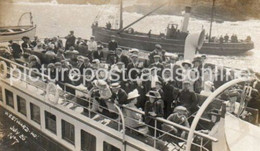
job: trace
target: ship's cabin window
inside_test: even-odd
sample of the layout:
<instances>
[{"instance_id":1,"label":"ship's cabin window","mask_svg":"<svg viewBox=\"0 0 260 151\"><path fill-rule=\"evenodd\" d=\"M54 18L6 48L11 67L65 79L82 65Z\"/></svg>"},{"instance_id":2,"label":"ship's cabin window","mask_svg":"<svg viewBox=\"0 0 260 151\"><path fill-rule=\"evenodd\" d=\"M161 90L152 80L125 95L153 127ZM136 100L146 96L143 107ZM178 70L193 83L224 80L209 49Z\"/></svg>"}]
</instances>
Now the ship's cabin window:
<instances>
[{"instance_id":1,"label":"ship's cabin window","mask_svg":"<svg viewBox=\"0 0 260 151\"><path fill-rule=\"evenodd\" d=\"M27 111L26 108L26 100L19 96L17 96L17 102L18 112L19 112L26 116L27 115L26 112Z\"/></svg>"},{"instance_id":2,"label":"ship's cabin window","mask_svg":"<svg viewBox=\"0 0 260 151\"><path fill-rule=\"evenodd\" d=\"M84 151L96 151L96 138L95 136L90 134L91 133L84 132L86 131L81 130L81 150Z\"/></svg>"},{"instance_id":3,"label":"ship's cabin window","mask_svg":"<svg viewBox=\"0 0 260 151\"><path fill-rule=\"evenodd\" d=\"M41 123L41 121L40 118L41 120L40 115L40 108L38 106L31 103L30 104L31 117L31 121L32 120L39 124Z\"/></svg>"},{"instance_id":4,"label":"ship's cabin window","mask_svg":"<svg viewBox=\"0 0 260 151\"><path fill-rule=\"evenodd\" d=\"M70 143L74 145L75 141L75 130L74 125L71 124L63 120L62 121L62 138Z\"/></svg>"},{"instance_id":5,"label":"ship's cabin window","mask_svg":"<svg viewBox=\"0 0 260 151\"><path fill-rule=\"evenodd\" d=\"M120 149L104 141L103 144L103 151L120 151Z\"/></svg>"},{"instance_id":6,"label":"ship's cabin window","mask_svg":"<svg viewBox=\"0 0 260 151\"><path fill-rule=\"evenodd\" d=\"M2 87L0 85L0 101L3 101L3 96Z\"/></svg>"},{"instance_id":7,"label":"ship's cabin window","mask_svg":"<svg viewBox=\"0 0 260 151\"><path fill-rule=\"evenodd\" d=\"M45 119L46 129L47 129L54 133L55 135L56 133L56 116L46 111L45 112Z\"/></svg>"},{"instance_id":8,"label":"ship's cabin window","mask_svg":"<svg viewBox=\"0 0 260 151\"><path fill-rule=\"evenodd\" d=\"M11 107L14 108L14 100L13 93L8 90L5 90L6 98L6 104Z\"/></svg>"}]
</instances>

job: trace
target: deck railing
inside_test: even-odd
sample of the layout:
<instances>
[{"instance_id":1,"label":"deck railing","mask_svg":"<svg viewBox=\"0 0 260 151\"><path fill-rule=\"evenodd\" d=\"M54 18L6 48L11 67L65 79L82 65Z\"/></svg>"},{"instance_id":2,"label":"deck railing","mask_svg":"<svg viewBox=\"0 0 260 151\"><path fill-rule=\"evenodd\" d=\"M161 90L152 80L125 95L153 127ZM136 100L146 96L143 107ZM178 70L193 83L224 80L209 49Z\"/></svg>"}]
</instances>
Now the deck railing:
<instances>
[{"instance_id":1,"label":"deck railing","mask_svg":"<svg viewBox=\"0 0 260 151\"><path fill-rule=\"evenodd\" d=\"M94 120L98 122L103 121L110 120L106 124L107 126L116 130L122 132L122 143L125 148L125 135L135 138L142 142L160 150L167 148L180 148L184 150L187 142L186 138L175 135L169 131L164 131L157 128L158 123L165 124L179 129L188 133L190 132L190 128L172 122L159 117L151 117L154 121L154 127L144 123L141 124L144 129L150 128L154 130L154 135L149 134L132 127L129 125L125 125L125 119L130 119L136 122L140 122L139 120L128 117L123 113L127 110L140 114L144 117L145 113L140 110L128 107L125 105L120 106L110 102L105 102L115 107L116 108L110 108L104 107L94 101L92 97L80 98L77 96L66 91L69 88L79 92L87 93L70 84L56 81L64 90L60 90L59 95L63 100L63 102L59 104L65 106L69 104L74 105L69 109L75 109L78 107L83 109L82 114L89 118ZM37 91L43 92L40 95L46 95L46 86L50 81L48 75L42 75L34 71L34 76L41 76L45 77L46 81L41 81L33 82L29 80L27 73L29 72L30 68L26 67L6 58L0 57L0 61L4 61L7 65L7 79L12 78L9 76L13 76L17 79L16 74L10 75L10 69L15 67L23 71L21 80L25 83L26 87L35 87ZM193 141L192 145L195 150L211 150L211 143L219 141L217 139L209 135L196 131L194 131L195 137L193 138L199 141ZM116 118L114 118L108 115L104 114L97 110L93 110L93 106L97 105L101 110L107 110L110 115L114 114ZM164 136L170 137L173 141L165 140ZM82 103L79 103L79 100L83 101L89 105L82 105ZM1 73L1 66L0 68L0 75ZM48 103L52 106L54 104Z\"/></svg>"}]
</instances>

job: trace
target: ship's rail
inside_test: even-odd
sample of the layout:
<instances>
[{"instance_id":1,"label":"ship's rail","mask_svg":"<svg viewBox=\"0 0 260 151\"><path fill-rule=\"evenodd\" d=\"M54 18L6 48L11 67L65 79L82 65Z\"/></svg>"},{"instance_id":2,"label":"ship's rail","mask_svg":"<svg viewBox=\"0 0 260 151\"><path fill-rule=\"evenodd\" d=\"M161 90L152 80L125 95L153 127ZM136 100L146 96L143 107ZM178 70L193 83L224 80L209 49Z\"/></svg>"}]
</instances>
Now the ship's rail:
<instances>
[{"instance_id":1,"label":"ship's rail","mask_svg":"<svg viewBox=\"0 0 260 151\"><path fill-rule=\"evenodd\" d=\"M134 113L138 113L144 117L145 113L137 109L128 107L126 105L118 106L110 102L106 102L108 106L107 108L100 106L92 97L87 97L81 98L74 94L67 92L67 89L72 89L83 94L87 94L87 92L80 89L73 85L57 81L55 82L63 88L63 90L59 90L59 96L62 102L57 104L65 106L71 105L70 109L75 110L80 108L83 109L82 114L91 119L101 123L111 128L123 133L122 140L123 144L125 144L125 135L132 137L144 143L160 150L171 150L169 149L185 150L185 144L187 144L187 136L183 137L171 133L172 130L166 131L158 128L157 125L160 124L165 124L171 126L180 130L189 134L190 128L177 124L159 117L151 117L154 121L154 126L151 126L145 123L140 121L140 119L134 119L125 115L125 113L122 118L122 113L127 110L129 110ZM35 87L38 93L40 91L43 96L47 94L46 88L48 83L52 81L50 79L47 75L43 75L33 71L30 71L30 68L26 67L6 58L0 57L0 61L4 61L7 65L7 79L10 79L12 75L14 79L15 78L19 78L17 74L10 74L11 68L15 68L23 71L20 80L24 82L27 87ZM207 151L211 149L211 143L219 141L217 139L207 134L195 130L193 142L191 142L193 150ZM134 128L130 125L125 125L123 120L129 120L129 119L140 124L143 129ZM32 72L34 77L40 76L45 77L46 81L33 81L29 80L28 76L28 72ZM148 128L152 129L154 131L154 135L149 134L143 131ZM99 110L106 110L110 114L102 114ZM93 106L97 105L100 109L98 110L93 110ZM55 105L47 101L50 106ZM78 101L81 100L81 103ZM83 100L84 106L82 103ZM0 70L1 72L1 65ZM113 114L113 116L110 115Z\"/></svg>"}]
</instances>

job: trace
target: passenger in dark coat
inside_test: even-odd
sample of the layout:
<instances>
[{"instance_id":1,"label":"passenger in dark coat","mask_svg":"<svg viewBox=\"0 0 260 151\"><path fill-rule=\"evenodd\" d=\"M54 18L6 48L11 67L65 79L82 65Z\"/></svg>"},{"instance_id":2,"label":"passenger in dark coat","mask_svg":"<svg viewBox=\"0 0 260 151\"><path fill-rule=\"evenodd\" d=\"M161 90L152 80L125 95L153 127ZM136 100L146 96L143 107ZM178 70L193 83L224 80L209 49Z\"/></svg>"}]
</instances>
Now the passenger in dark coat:
<instances>
[{"instance_id":1,"label":"passenger in dark coat","mask_svg":"<svg viewBox=\"0 0 260 151\"><path fill-rule=\"evenodd\" d=\"M111 84L111 89L112 93L111 100L113 103L120 104L120 105L127 104L129 103L127 99L127 93L121 88L119 83L115 83Z\"/></svg>"},{"instance_id":2,"label":"passenger in dark coat","mask_svg":"<svg viewBox=\"0 0 260 151\"><path fill-rule=\"evenodd\" d=\"M103 46L98 46L97 51L94 51L93 54L93 58L96 59L100 60L104 60L104 54L102 50L103 50Z\"/></svg>"},{"instance_id":3,"label":"passenger in dark coat","mask_svg":"<svg viewBox=\"0 0 260 151\"><path fill-rule=\"evenodd\" d=\"M189 81L185 81L183 82L184 86L183 90L180 92L179 99L181 105L185 107L192 113L197 109L198 101L197 97L195 93L193 91L189 90L191 83Z\"/></svg>"},{"instance_id":4,"label":"passenger in dark coat","mask_svg":"<svg viewBox=\"0 0 260 151\"><path fill-rule=\"evenodd\" d=\"M110 42L108 44L108 50L113 51L117 50L115 49L118 48L118 44L116 40L115 41L115 36L113 35L110 37L112 38Z\"/></svg>"},{"instance_id":5,"label":"passenger in dark coat","mask_svg":"<svg viewBox=\"0 0 260 151\"><path fill-rule=\"evenodd\" d=\"M22 53L22 50L19 44L15 43L11 40L12 41L9 41L11 49L12 49L12 53L14 58L20 58Z\"/></svg>"},{"instance_id":6,"label":"passenger in dark coat","mask_svg":"<svg viewBox=\"0 0 260 151\"><path fill-rule=\"evenodd\" d=\"M126 67L129 63L129 59L128 56L124 55L121 48L117 48L116 50L117 62L123 62Z\"/></svg>"},{"instance_id":7,"label":"passenger in dark coat","mask_svg":"<svg viewBox=\"0 0 260 151\"><path fill-rule=\"evenodd\" d=\"M145 104L145 110L144 108L145 114L145 123L152 127L148 127L149 131L152 137L153 135L154 137L154 131L155 131L153 127L155 127L155 122L154 117L163 117L164 112L163 109L163 102L159 93L155 91L149 91L146 96L149 97L149 102L148 100ZM157 121L157 129L161 129L161 123ZM157 130L157 136L159 136L159 132Z\"/></svg>"},{"instance_id":8,"label":"passenger in dark coat","mask_svg":"<svg viewBox=\"0 0 260 151\"><path fill-rule=\"evenodd\" d=\"M23 42L24 41L21 46L22 46L22 50L25 52L27 52L31 51L33 47L30 43L30 38L26 36L22 37Z\"/></svg>"},{"instance_id":9,"label":"passenger in dark coat","mask_svg":"<svg viewBox=\"0 0 260 151\"><path fill-rule=\"evenodd\" d=\"M74 35L74 31L70 31L70 34L69 35L65 37L66 41L65 46L65 50L68 50L72 45L74 48L75 44L76 38Z\"/></svg>"},{"instance_id":10,"label":"passenger in dark coat","mask_svg":"<svg viewBox=\"0 0 260 151\"><path fill-rule=\"evenodd\" d=\"M158 62L160 61L160 56L158 55L154 55L154 63L149 66L149 68L153 68L153 67L157 68L157 72L158 71L157 73L160 77L163 70L164 67L162 63Z\"/></svg>"},{"instance_id":11,"label":"passenger in dark coat","mask_svg":"<svg viewBox=\"0 0 260 151\"><path fill-rule=\"evenodd\" d=\"M154 51L151 52L148 57L149 59L151 64L155 62L154 57L155 55L159 55L160 57L160 62L164 61L163 60L162 56L163 58L163 53L162 46L160 44L156 44L155 47Z\"/></svg>"}]
</instances>

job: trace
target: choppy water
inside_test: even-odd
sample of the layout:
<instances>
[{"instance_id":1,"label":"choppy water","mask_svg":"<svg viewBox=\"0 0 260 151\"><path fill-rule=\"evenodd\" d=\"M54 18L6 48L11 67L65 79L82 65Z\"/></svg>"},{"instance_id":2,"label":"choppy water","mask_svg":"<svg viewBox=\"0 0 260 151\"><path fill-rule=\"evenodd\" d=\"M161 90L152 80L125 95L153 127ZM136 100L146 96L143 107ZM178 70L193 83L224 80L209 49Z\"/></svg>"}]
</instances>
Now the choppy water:
<instances>
[{"instance_id":1,"label":"choppy water","mask_svg":"<svg viewBox=\"0 0 260 151\"><path fill-rule=\"evenodd\" d=\"M52 3L28 3L6 4L0 1L0 26L11 25L16 25L21 14L25 12L32 12L34 23L37 24L37 35L42 38L45 37L52 37L58 35L62 37L66 36L70 30L74 30L77 37L88 38L91 36L91 25L99 13L100 17L99 25L105 25L106 21L109 20L113 22L113 16L118 14L118 6L112 5L101 6L95 5L67 5ZM239 38L244 38L248 35L250 35L255 43L255 49L241 56L209 56L209 61L215 63L238 68L251 68L256 71L260 72L260 20L251 20L247 21L216 23L213 25L213 35L237 34ZM153 15L155 16L150 16L133 26L134 29L139 31L148 32L151 28L153 33L159 33L164 31L168 23L176 23L180 25L183 18L179 16L159 15ZM191 17L189 29L190 32L197 32L204 28L208 31L209 27L209 22L192 18ZM127 25L142 16L141 14L133 13L124 13L124 24Z\"/></svg>"},{"instance_id":2,"label":"choppy water","mask_svg":"<svg viewBox=\"0 0 260 151\"><path fill-rule=\"evenodd\" d=\"M1 12L0 25L16 25L19 17L23 12L27 12L29 11L33 13L33 19L37 26L37 35L40 37L50 37L58 35L62 37L67 35L70 30L75 30L75 35L84 38L89 38L91 34L91 25L99 13L101 17L98 25L105 25L106 21L109 20L113 22L112 16L118 15L118 6L114 5L108 5L104 6L96 5L70 5L51 3L19 3L17 4L0 4ZM260 72L260 31L260 20L251 20L247 21L230 22L218 23L213 24L213 35L237 34L240 38L244 39L248 35L250 35L255 43L255 49L241 56L210 56L209 62L218 63L218 64L223 63L224 65L241 68L245 68L248 67ZM164 31L168 23L172 22L181 25L182 20L181 16L158 15L154 15L146 18L133 26L135 30L147 32L152 28L152 33L159 33ZM197 32L204 28L208 31L209 27L209 22L192 18L191 17L189 29L190 32ZM124 25L127 25L138 18L142 16L141 14L133 13L124 13Z\"/></svg>"}]
</instances>

